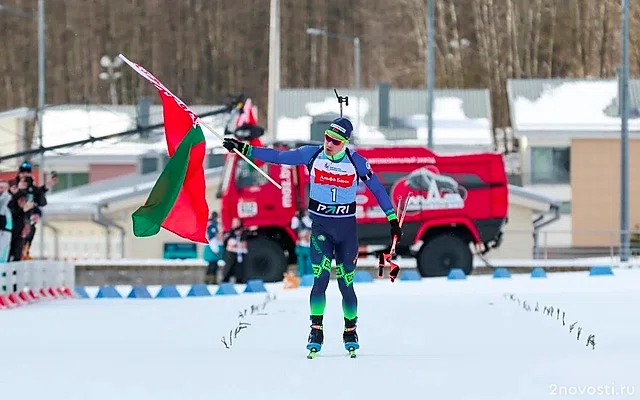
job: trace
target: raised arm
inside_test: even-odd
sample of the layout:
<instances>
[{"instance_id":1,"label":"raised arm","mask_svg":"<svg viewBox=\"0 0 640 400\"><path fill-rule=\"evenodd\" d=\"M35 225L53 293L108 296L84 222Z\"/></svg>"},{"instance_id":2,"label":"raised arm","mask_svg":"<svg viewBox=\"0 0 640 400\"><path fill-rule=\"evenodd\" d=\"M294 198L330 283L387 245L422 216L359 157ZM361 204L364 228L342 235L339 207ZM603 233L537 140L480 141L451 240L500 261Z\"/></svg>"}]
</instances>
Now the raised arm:
<instances>
[{"instance_id":1,"label":"raised arm","mask_svg":"<svg viewBox=\"0 0 640 400\"><path fill-rule=\"evenodd\" d=\"M260 160L266 162L277 164L294 165L303 165L307 163L319 148L318 146L303 146L293 150L279 151L271 148L252 146L246 143L227 138L223 140L223 145L227 150L231 151L235 148L248 158Z\"/></svg>"},{"instance_id":2,"label":"raised arm","mask_svg":"<svg viewBox=\"0 0 640 400\"><path fill-rule=\"evenodd\" d=\"M294 150L279 151L271 148L261 147L252 147L250 154L248 156L256 159L275 164L296 165L304 165L309 161L317 149L317 146L303 146Z\"/></svg>"}]
</instances>

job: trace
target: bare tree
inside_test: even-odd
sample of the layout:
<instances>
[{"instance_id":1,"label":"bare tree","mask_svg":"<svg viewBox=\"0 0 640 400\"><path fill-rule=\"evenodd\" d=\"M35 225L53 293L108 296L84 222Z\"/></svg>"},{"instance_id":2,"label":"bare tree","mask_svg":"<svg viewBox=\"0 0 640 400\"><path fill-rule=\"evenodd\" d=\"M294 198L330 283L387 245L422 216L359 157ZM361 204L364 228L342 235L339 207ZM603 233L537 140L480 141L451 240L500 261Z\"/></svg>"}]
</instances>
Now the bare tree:
<instances>
[{"instance_id":1,"label":"bare tree","mask_svg":"<svg viewBox=\"0 0 640 400\"><path fill-rule=\"evenodd\" d=\"M59 0L46 8L47 40L47 104L78 103L100 104L108 102L108 85L98 78L101 55L114 56L121 52L147 67L187 102L193 104L219 103L226 94L242 92L253 97L260 111L259 118L266 118L268 67L269 1L247 0L240 6L233 0L99 0L67 1ZM620 61L620 0L436 0L436 87L485 87L491 91L492 118L496 128L508 127L510 123L505 87L508 78L565 76L613 78ZM426 0L352 0L347 6L343 0L281 0L282 87L318 87L349 86L353 84L353 44L348 41L306 34L306 28L311 26L350 36L359 36L362 42L361 77L363 87L368 87L378 81L389 81L394 87L425 88ZM26 23L24 18L0 10L0 108L37 105L37 24ZM154 89L127 68L117 85L120 103L134 104L139 96L154 94ZM640 37L632 33L640 31L640 1L631 1L631 54L632 74L640 74ZM37 4L31 0L1 0L4 6L35 13Z\"/></svg>"}]
</instances>

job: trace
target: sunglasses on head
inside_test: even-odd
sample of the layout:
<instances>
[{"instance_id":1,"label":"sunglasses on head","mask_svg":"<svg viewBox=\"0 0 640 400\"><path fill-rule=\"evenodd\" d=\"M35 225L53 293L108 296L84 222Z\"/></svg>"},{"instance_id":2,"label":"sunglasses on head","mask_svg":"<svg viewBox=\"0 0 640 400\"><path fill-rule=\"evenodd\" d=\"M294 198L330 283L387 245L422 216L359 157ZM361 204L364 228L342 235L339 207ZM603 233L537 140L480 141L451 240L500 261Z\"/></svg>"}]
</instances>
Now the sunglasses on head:
<instances>
[{"instance_id":1,"label":"sunglasses on head","mask_svg":"<svg viewBox=\"0 0 640 400\"><path fill-rule=\"evenodd\" d=\"M337 139L326 134L325 135L325 139L326 141L331 143L335 145L339 145L343 143L343 141L339 139Z\"/></svg>"}]
</instances>

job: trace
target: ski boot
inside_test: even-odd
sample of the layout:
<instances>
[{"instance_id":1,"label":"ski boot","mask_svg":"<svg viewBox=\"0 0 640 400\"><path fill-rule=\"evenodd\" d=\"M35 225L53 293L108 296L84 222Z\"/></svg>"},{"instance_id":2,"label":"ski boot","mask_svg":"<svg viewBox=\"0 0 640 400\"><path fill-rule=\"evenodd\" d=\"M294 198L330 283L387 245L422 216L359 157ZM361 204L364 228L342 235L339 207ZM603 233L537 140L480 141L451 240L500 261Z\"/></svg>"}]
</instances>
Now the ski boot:
<instances>
[{"instance_id":1,"label":"ski boot","mask_svg":"<svg viewBox=\"0 0 640 400\"><path fill-rule=\"evenodd\" d=\"M359 347L358 340L358 336L356 330L356 324L357 318L350 320L345 318L345 328L343 334L343 340L345 348L349 353L349 357L353 358L357 357L355 352Z\"/></svg>"},{"instance_id":2,"label":"ski boot","mask_svg":"<svg viewBox=\"0 0 640 400\"><path fill-rule=\"evenodd\" d=\"M322 320L322 316L311 316L311 322L312 320L310 335L309 333L308 340L307 349L310 351L307 357L309 359L315 358L317 354L321 349L323 342L324 337L323 332Z\"/></svg>"}]
</instances>

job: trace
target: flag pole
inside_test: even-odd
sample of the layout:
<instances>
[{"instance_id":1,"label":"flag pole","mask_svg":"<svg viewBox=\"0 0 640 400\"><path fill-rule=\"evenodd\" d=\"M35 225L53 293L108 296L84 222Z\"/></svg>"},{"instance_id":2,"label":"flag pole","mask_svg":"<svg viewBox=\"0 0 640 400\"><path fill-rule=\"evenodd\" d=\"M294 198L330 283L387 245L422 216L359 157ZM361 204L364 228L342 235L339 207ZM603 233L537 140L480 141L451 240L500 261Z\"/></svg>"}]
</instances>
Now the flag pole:
<instances>
[{"instance_id":1,"label":"flag pole","mask_svg":"<svg viewBox=\"0 0 640 400\"><path fill-rule=\"evenodd\" d=\"M274 185L279 189L282 189L281 185L279 184L272 178L242 153L234 148L234 152L237 154L253 167ZM224 136L221 135L217 132L210 126L199 118L199 123L205 127L221 140L224 140Z\"/></svg>"},{"instance_id":2,"label":"flag pole","mask_svg":"<svg viewBox=\"0 0 640 400\"><path fill-rule=\"evenodd\" d=\"M119 57L138 73L154 85L158 89L173 97L177 104L190 114L194 121L198 122L205 127L221 140L224 141L224 137L217 132L194 113L176 96L167 89L159 80L143 67L137 64L132 62L122 54L119 54ZM242 158L279 189L281 190L282 186L275 181L266 173L244 155L236 149L233 151Z\"/></svg>"}]
</instances>

